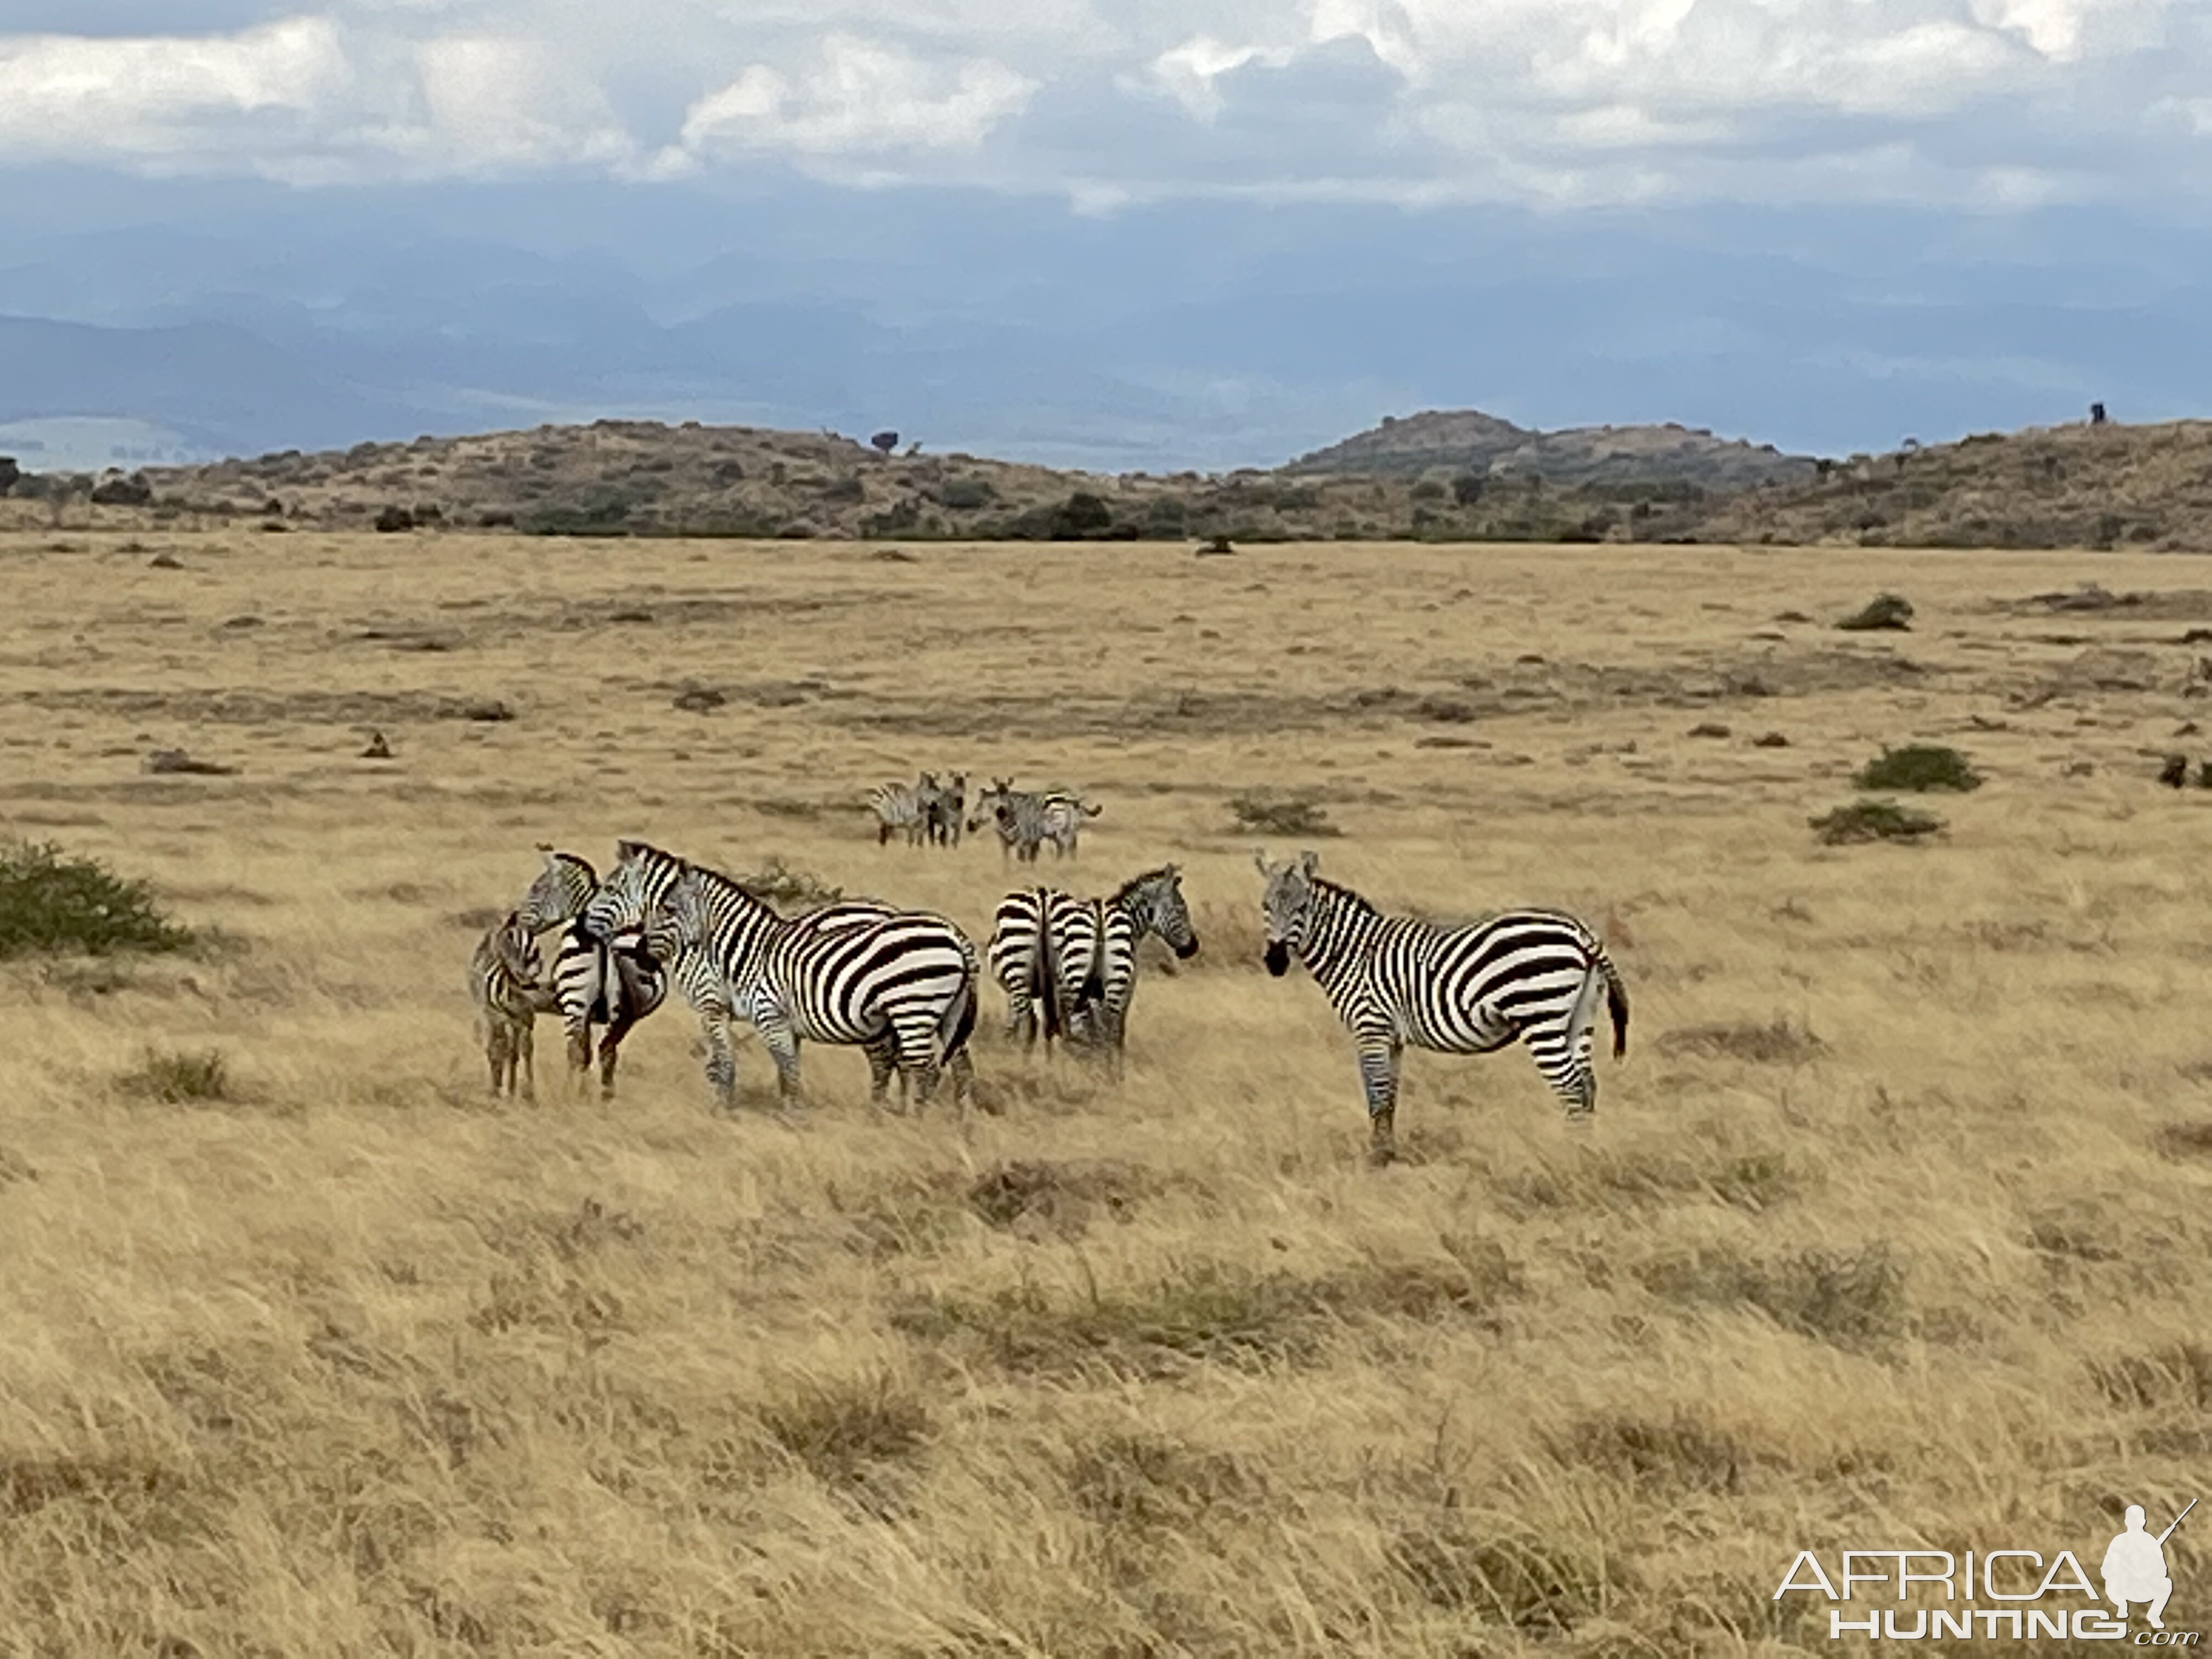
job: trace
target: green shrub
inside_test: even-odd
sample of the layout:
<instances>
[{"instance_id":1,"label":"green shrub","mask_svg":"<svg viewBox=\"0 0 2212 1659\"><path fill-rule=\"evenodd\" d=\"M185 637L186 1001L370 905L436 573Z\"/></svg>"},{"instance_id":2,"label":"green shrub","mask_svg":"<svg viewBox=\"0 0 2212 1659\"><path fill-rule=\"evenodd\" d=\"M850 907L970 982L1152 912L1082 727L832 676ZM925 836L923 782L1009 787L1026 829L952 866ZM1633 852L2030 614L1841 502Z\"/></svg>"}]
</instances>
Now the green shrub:
<instances>
[{"instance_id":1,"label":"green shrub","mask_svg":"<svg viewBox=\"0 0 2212 1659\"><path fill-rule=\"evenodd\" d=\"M974 511L990 505L996 499L996 491L986 479L962 476L947 480L939 490L939 500L945 507L957 511Z\"/></svg>"},{"instance_id":2,"label":"green shrub","mask_svg":"<svg viewBox=\"0 0 2212 1659\"><path fill-rule=\"evenodd\" d=\"M1871 791L1888 790L1968 792L1979 787L1983 780L1958 750L1942 745L1911 745L1887 750L1862 769L1854 780L1856 787Z\"/></svg>"},{"instance_id":3,"label":"green shrub","mask_svg":"<svg viewBox=\"0 0 2212 1659\"><path fill-rule=\"evenodd\" d=\"M96 860L66 855L54 845L20 843L0 848L0 958L37 953L102 955L118 951L173 951L191 944L191 933L161 914L148 883L120 878Z\"/></svg>"}]
</instances>

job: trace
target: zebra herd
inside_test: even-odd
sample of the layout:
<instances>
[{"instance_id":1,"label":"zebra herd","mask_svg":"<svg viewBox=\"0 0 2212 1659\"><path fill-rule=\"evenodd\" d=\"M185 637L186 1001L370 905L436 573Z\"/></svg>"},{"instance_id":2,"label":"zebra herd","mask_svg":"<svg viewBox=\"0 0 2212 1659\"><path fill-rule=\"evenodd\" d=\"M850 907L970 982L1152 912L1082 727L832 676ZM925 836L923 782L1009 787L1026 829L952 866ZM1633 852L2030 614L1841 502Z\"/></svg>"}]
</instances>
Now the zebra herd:
<instances>
[{"instance_id":1,"label":"zebra herd","mask_svg":"<svg viewBox=\"0 0 2212 1659\"><path fill-rule=\"evenodd\" d=\"M886 1107L891 1081L919 1108L948 1073L962 1109L974 1102L971 1038L983 962L1006 996L1007 1036L1030 1050L1040 1035L1100 1054L1119 1077L1141 939L1149 932L1187 960L1200 948L1174 863L1145 872L1105 896L1082 898L1042 884L1006 895L983 957L949 917L871 900L842 900L787 917L738 880L643 842L623 840L604 880L582 856L540 844L545 865L517 906L479 940L468 972L494 1093L532 1095L531 1027L538 1012L558 1012L564 1024L572 1087L588 1075L596 1028L602 1098L612 1098L617 1051L627 1033L662 1004L672 985L702 1022L708 1082L724 1109L736 1103L732 1021L750 1024L772 1059L783 1099L799 1094L801 1042L859 1047L870 1064L872 1102ZM1458 1054L1488 1054L1520 1040L1575 1124L1595 1113L1594 1032L1601 1005L1610 1018L1616 1059L1625 1053L1630 1006L1621 976L1593 930L1565 912L1523 907L1455 926L1385 913L1348 887L1320 877L1311 852L1279 866L1255 854L1263 882L1264 966L1277 978L1303 962L1352 1037L1370 1127L1370 1158L1391 1162L1399 1071L1406 1047ZM559 930L549 980L538 938Z\"/></svg>"},{"instance_id":2,"label":"zebra herd","mask_svg":"<svg viewBox=\"0 0 2212 1659\"><path fill-rule=\"evenodd\" d=\"M914 785L884 783L869 789L866 804L876 817L878 845L887 844L895 834L902 834L908 846L958 846L963 832L975 833L989 824L1000 841L1002 856L1034 863L1047 843L1053 847L1055 858L1076 855L1081 827L1103 810L1065 790L1016 791L1011 779L995 779L977 793L973 813L966 811L966 775L951 772L949 782L941 783L934 772L923 771Z\"/></svg>"}]
</instances>

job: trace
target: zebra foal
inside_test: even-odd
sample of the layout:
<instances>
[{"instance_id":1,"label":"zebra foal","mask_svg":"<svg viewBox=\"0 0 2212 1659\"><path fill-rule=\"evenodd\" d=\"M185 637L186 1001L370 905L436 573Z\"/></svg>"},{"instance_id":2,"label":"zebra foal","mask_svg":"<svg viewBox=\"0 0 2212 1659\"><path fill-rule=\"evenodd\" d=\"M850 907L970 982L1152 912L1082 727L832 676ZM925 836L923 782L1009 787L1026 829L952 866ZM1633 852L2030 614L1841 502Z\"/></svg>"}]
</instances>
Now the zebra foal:
<instances>
[{"instance_id":1,"label":"zebra foal","mask_svg":"<svg viewBox=\"0 0 2212 1659\"><path fill-rule=\"evenodd\" d=\"M1317 855L1308 851L1279 867L1254 854L1265 881L1266 967L1279 978L1295 955L1310 971L1353 1039L1370 1127L1370 1158L1379 1164L1395 1158L1395 1112L1402 1052L1407 1046L1446 1054L1486 1054L1522 1040L1550 1087L1565 1101L1569 1123L1586 1121L1595 1109L1596 1080L1591 1060L1592 1033L1601 999L1610 1014L1616 1059L1625 1054L1630 1012L1625 986L1599 939L1582 922L1559 911L1520 908L1456 927L1383 913L1353 890L1316 876Z\"/></svg>"},{"instance_id":2,"label":"zebra foal","mask_svg":"<svg viewBox=\"0 0 2212 1659\"><path fill-rule=\"evenodd\" d=\"M535 1101L532 1029L536 1014L549 1006L541 980L543 962L535 936L516 912L512 912L481 937L472 953L468 969L468 987L477 1011L477 1031L489 1072L489 1092L495 1097L520 1093L526 1100Z\"/></svg>"}]
</instances>

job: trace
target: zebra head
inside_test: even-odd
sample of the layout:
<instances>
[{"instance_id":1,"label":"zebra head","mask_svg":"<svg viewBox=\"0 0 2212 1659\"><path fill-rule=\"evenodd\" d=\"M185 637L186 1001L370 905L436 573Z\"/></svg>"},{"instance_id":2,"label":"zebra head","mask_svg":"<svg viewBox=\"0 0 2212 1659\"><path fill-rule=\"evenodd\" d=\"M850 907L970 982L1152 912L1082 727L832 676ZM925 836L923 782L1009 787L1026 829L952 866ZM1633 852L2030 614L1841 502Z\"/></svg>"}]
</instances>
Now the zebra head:
<instances>
[{"instance_id":1,"label":"zebra head","mask_svg":"<svg viewBox=\"0 0 2212 1659\"><path fill-rule=\"evenodd\" d=\"M538 843L538 849L544 856L545 866L527 890L517 912L522 925L534 933L566 922L581 912L599 886L595 867L579 855L554 849L550 844Z\"/></svg>"},{"instance_id":2,"label":"zebra head","mask_svg":"<svg viewBox=\"0 0 2212 1659\"><path fill-rule=\"evenodd\" d=\"M1197 954L1200 947L1180 884L1179 866L1170 864L1133 879L1118 896L1139 927L1158 933L1170 946L1178 958L1187 959Z\"/></svg>"},{"instance_id":3,"label":"zebra head","mask_svg":"<svg viewBox=\"0 0 2212 1659\"><path fill-rule=\"evenodd\" d=\"M647 955L662 962L673 961L680 952L700 945L705 937L706 916L703 890L697 870L688 866L646 915L643 926L643 944Z\"/></svg>"},{"instance_id":4,"label":"zebra head","mask_svg":"<svg viewBox=\"0 0 2212 1659\"><path fill-rule=\"evenodd\" d=\"M597 939L611 942L624 933L635 933L644 927L661 866L678 861L644 843L627 841L617 842L617 862L580 914L583 930Z\"/></svg>"},{"instance_id":5,"label":"zebra head","mask_svg":"<svg viewBox=\"0 0 2212 1659\"><path fill-rule=\"evenodd\" d=\"M1304 945L1312 920L1314 906L1313 879L1318 856L1310 851L1302 852L1296 862L1271 866L1261 852L1255 852L1255 862L1267 882L1261 904L1266 923L1265 964L1272 975L1279 977L1287 971L1291 951Z\"/></svg>"},{"instance_id":6,"label":"zebra head","mask_svg":"<svg viewBox=\"0 0 2212 1659\"><path fill-rule=\"evenodd\" d=\"M965 826L969 834L978 831L1010 807L1010 798L1013 793L1012 780L994 778L988 787L977 789L974 810Z\"/></svg>"}]
</instances>

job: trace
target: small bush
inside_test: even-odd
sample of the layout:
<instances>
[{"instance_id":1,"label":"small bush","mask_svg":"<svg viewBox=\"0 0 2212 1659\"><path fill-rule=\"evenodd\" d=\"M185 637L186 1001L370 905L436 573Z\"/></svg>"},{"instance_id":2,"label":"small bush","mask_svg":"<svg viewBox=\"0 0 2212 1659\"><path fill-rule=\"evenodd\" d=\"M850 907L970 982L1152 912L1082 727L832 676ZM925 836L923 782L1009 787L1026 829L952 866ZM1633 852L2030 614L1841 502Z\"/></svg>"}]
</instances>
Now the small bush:
<instances>
[{"instance_id":1,"label":"small bush","mask_svg":"<svg viewBox=\"0 0 2212 1659\"><path fill-rule=\"evenodd\" d=\"M1836 628L1847 631L1907 631L1914 609L1910 602L1900 596L1885 593L1878 596L1856 613L1838 622Z\"/></svg>"},{"instance_id":2,"label":"small bush","mask_svg":"<svg viewBox=\"0 0 2212 1659\"><path fill-rule=\"evenodd\" d=\"M68 856L50 843L0 847L0 958L43 952L103 955L118 951L174 951L191 944L192 934L162 915L147 883L119 878L96 860Z\"/></svg>"},{"instance_id":3,"label":"small bush","mask_svg":"<svg viewBox=\"0 0 2212 1659\"><path fill-rule=\"evenodd\" d=\"M1909 745L1901 749L1886 750L1879 758L1868 763L1855 777L1856 787L1867 790L1946 791L1965 793L1978 787L1984 780L1957 750L1940 745Z\"/></svg>"},{"instance_id":4,"label":"small bush","mask_svg":"<svg viewBox=\"0 0 2212 1659\"><path fill-rule=\"evenodd\" d=\"M957 511L975 511L988 506L996 499L996 492L988 480L969 477L959 477L946 480L939 489L938 497L942 507Z\"/></svg>"},{"instance_id":5,"label":"small bush","mask_svg":"<svg viewBox=\"0 0 2212 1659\"><path fill-rule=\"evenodd\" d=\"M1887 799L1863 799L1808 821L1824 845L1845 845L1881 841L1912 841L1940 831L1944 824L1937 816Z\"/></svg>"},{"instance_id":6,"label":"small bush","mask_svg":"<svg viewBox=\"0 0 2212 1659\"><path fill-rule=\"evenodd\" d=\"M1334 836L1342 832L1329 822L1325 809L1307 796L1276 798L1249 794L1233 797L1229 805L1239 833L1284 836Z\"/></svg>"},{"instance_id":7,"label":"small bush","mask_svg":"<svg viewBox=\"0 0 2212 1659\"><path fill-rule=\"evenodd\" d=\"M194 1053L149 1049L138 1066L118 1079L118 1085L125 1093L139 1098L172 1104L227 1101L231 1097L230 1082L224 1057L219 1050L210 1049Z\"/></svg>"},{"instance_id":8,"label":"small bush","mask_svg":"<svg viewBox=\"0 0 2212 1659\"><path fill-rule=\"evenodd\" d=\"M843 900L846 896L842 889L825 884L810 872L792 869L779 857L772 855L757 872L737 878L739 886L781 908L798 905L811 908Z\"/></svg>"}]
</instances>

